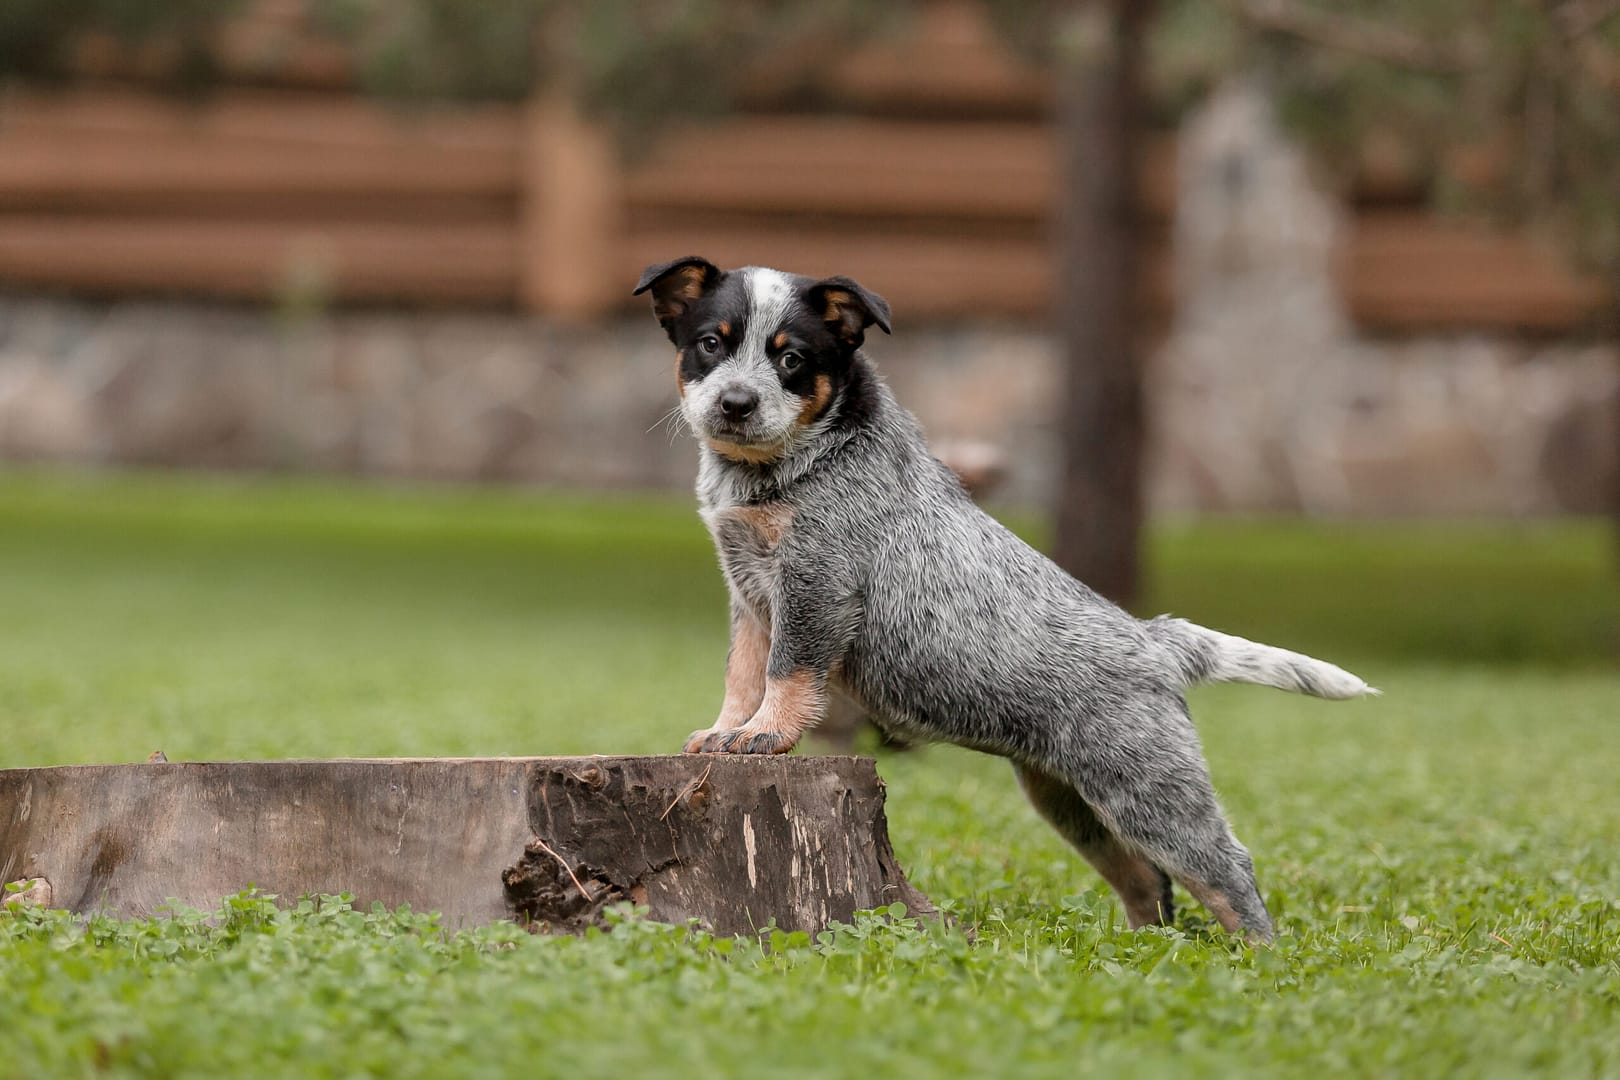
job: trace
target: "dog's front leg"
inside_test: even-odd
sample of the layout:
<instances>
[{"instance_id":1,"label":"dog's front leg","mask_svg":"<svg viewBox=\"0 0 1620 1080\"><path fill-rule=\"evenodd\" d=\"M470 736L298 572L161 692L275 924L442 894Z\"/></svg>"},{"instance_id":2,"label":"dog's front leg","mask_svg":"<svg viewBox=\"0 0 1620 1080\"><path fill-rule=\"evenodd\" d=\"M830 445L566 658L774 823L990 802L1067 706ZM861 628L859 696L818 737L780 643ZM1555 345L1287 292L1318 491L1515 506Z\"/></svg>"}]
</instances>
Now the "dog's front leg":
<instances>
[{"instance_id":1,"label":"dog's front leg","mask_svg":"<svg viewBox=\"0 0 1620 1080\"><path fill-rule=\"evenodd\" d=\"M827 702L827 682L832 665L853 640L856 605L830 597L825 586L797 588L789 580L775 600L762 700L747 723L727 730L699 733L688 743L687 752L773 754L790 752L808 729L823 717Z\"/></svg>"},{"instance_id":2,"label":"dog's front leg","mask_svg":"<svg viewBox=\"0 0 1620 1080\"><path fill-rule=\"evenodd\" d=\"M731 642L727 660L724 698L718 718L711 727L693 732L683 750L688 753L701 752L706 741L710 738L741 727L749 721L759 709L766 693L766 670L771 644L769 629L744 605L734 600L731 609Z\"/></svg>"}]
</instances>

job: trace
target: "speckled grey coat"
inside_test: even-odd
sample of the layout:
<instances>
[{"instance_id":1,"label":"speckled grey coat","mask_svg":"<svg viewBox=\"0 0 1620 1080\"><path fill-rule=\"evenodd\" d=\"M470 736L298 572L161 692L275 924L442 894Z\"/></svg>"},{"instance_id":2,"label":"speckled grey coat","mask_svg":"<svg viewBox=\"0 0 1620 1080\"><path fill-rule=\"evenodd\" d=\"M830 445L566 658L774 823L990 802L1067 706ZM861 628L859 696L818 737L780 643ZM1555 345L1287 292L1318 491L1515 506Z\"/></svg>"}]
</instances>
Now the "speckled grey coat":
<instances>
[{"instance_id":1,"label":"speckled grey coat","mask_svg":"<svg viewBox=\"0 0 1620 1080\"><path fill-rule=\"evenodd\" d=\"M1247 681L1338 699L1373 692L1362 680L1330 664L1166 617L1139 621L1073 578L981 510L929 451L917 421L895 399L859 348L861 330L888 326L887 304L846 278L819 282L758 268L722 273L701 259L648 268L657 311L678 348L683 418L704 443L697 493L732 594L733 646L721 719L686 744L696 752L779 752L791 747L824 707L830 682L860 702L879 724L912 738L945 741L1009 758L1036 809L1089 859L1122 896L1132 926L1170 918L1170 877L1180 881L1229 929L1268 939L1273 926L1255 885L1251 859L1224 823L1182 691L1203 681Z\"/></svg>"}]
</instances>

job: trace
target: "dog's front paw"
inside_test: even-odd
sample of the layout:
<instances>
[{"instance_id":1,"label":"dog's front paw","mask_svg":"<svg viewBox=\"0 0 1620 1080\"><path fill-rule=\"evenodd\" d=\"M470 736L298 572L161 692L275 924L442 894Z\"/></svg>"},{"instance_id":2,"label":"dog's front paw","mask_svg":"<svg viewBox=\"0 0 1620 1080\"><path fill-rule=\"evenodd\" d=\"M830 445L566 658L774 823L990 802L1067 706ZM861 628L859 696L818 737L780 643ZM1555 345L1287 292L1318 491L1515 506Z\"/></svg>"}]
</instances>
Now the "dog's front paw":
<instances>
[{"instance_id":1,"label":"dog's front paw","mask_svg":"<svg viewBox=\"0 0 1620 1080\"><path fill-rule=\"evenodd\" d=\"M745 727L731 733L734 737L727 746L727 752L743 754L782 754L791 751L798 740L783 731L752 729Z\"/></svg>"},{"instance_id":2,"label":"dog's front paw","mask_svg":"<svg viewBox=\"0 0 1620 1080\"><path fill-rule=\"evenodd\" d=\"M688 739L684 747L684 753L778 754L792 750L797 740L783 732L743 726L724 730L710 728L694 732Z\"/></svg>"},{"instance_id":3,"label":"dog's front paw","mask_svg":"<svg viewBox=\"0 0 1620 1080\"><path fill-rule=\"evenodd\" d=\"M712 727L695 731L689 735L683 746L683 753L689 754L719 752L718 741L728 731Z\"/></svg>"}]
</instances>

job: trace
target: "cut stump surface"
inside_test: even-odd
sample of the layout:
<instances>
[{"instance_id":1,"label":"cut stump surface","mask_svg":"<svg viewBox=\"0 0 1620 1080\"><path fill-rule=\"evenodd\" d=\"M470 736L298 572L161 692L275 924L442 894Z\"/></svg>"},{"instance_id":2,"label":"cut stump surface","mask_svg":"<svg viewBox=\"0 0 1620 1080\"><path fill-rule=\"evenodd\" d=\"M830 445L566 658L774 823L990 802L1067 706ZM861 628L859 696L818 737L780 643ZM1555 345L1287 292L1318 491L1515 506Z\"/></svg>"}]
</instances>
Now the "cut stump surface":
<instances>
[{"instance_id":1,"label":"cut stump surface","mask_svg":"<svg viewBox=\"0 0 1620 1080\"><path fill-rule=\"evenodd\" d=\"M351 893L360 907L376 902L441 912L449 928L512 918L544 930L575 931L599 921L605 908L626 901L645 906L654 920L678 923L693 919L721 934L746 933L774 920L783 929L814 931L861 910L903 901L913 914L934 914L930 903L906 881L893 855L884 812L884 788L869 757L648 756L618 757L340 760L133 764L0 770L0 882L34 881L29 898L81 913L103 910L125 917L149 915L170 900L205 911L249 884L287 899L314 893Z\"/></svg>"}]
</instances>

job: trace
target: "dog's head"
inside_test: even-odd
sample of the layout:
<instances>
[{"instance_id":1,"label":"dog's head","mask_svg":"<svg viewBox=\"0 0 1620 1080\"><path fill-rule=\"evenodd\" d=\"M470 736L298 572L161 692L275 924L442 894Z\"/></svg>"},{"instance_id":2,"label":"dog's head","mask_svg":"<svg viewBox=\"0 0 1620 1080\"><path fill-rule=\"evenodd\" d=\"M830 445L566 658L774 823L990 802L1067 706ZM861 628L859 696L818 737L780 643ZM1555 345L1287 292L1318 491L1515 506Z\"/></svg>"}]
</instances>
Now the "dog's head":
<instances>
[{"instance_id":1,"label":"dog's head","mask_svg":"<svg viewBox=\"0 0 1620 1080\"><path fill-rule=\"evenodd\" d=\"M760 464L775 461L804 433L835 408L851 376L854 357L870 325L889 333L889 307L883 299L846 277L816 279L753 266L725 272L701 257L688 257L647 267L633 293L652 292L654 314L677 348L676 368L683 416L693 431L714 451L732 460Z\"/></svg>"}]
</instances>

